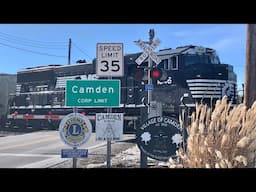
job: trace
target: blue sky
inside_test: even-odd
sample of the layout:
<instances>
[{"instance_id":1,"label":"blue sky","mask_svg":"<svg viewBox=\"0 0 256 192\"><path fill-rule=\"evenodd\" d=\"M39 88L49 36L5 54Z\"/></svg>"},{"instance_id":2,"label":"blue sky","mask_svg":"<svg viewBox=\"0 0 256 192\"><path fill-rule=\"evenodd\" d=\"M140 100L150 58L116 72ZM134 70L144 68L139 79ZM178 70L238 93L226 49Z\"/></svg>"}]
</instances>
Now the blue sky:
<instances>
[{"instance_id":1,"label":"blue sky","mask_svg":"<svg viewBox=\"0 0 256 192\"><path fill-rule=\"evenodd\" d=\"M130 53L139 52L142 50L133 42L139 39L144 40L148 40L148 32L152 27L155 31L155 37L160 39L161 43L156 50L167 48L173 48L184 45L199 45L209 47L215 49L220 58L222 63L232 64L237 75L239 88L244 81L245 65L246 31L246 24L0 24L0 73L6 73L15 74L19 70L27 67L40 66L52 64L68 64L68 39L72 38L71 63L75 63L78 59L85 59L89 62L96 57L96 43L111 43L120 42L124 43L124 53Z\"/></svg>"}]
</instances>

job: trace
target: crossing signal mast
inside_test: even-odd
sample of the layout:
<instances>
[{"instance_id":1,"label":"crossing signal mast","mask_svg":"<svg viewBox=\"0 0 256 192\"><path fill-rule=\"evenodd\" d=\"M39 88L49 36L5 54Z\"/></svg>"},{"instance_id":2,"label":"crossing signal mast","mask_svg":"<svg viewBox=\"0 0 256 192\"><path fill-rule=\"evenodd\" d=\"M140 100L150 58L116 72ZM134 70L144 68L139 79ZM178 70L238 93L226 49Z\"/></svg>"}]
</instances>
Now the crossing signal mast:
<instances>
[{"instance_id":1,"label":"crossing signal mast","mask_svg":"<svg viewBox=\"0 0 256 192\"><path fill-rule=\"evenodd\" d=\"M154 114L154 110L152 110L152 95L153 87L152 80L156 80L156 81L161 78L162 74L160 70L156 67L153 68L153 62L155 62L156 66L161 62L161 60L153 51L160 43L160 42L159 38L153 41L155 34L154 29L150 29L149 32L149 41L147 42L139 40L134 42L139 46L139 47L143 49L144 52L134 61L139 65L148 58L148 68L147 66L148 71L147 75L148 83L145 87L145 88L148 92L148 119L153 116L157 116ZM141 151L141 163L140 167L143 168L147 167L147 157L145 153Z\"/></svg>"},{"instance_id":2,"label":"crossing signal mast","mask_svg":"<svg viewBox=\"0 0 256 192\"><path fill-rule=\"evenodd\" d=\"M153 41L155 34L154 29L150 29L149 32L149 40L148 42L142 41L141 40L135 41L136 44L144 50L144 52L134 61L139 65L148 58L148 87L153 87L152 83L152 79L154 80L159 78L160 80L162 74L158 68L152 68L153 64L153 60L157 66L161 61L161 59L152 51L160 44L160 40L158 39L157 39ZM152 100L152 89L148 90L148 110L149 118L151 113L150 104Z\"/></svg>"}]
</instances>

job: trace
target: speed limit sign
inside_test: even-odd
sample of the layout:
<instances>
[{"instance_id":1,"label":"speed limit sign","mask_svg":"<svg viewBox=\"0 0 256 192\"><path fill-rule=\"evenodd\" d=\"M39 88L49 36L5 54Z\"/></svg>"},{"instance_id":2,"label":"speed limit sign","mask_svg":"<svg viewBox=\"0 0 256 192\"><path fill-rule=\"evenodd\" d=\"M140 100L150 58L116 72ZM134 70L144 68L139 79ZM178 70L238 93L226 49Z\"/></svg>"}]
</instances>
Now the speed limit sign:
<instances>
[{"instance_id":1,"label":"speed limit sign","mask_svg":"<svg viewBox=\"0 0 256 192\"><path fill-rule=\"evenodd\" d=\"M96 72L97 76L102 77L119 77L124 75L123 50L123 43L97 43L97 55L96 68Z\"/></svg>"}]
</instances>

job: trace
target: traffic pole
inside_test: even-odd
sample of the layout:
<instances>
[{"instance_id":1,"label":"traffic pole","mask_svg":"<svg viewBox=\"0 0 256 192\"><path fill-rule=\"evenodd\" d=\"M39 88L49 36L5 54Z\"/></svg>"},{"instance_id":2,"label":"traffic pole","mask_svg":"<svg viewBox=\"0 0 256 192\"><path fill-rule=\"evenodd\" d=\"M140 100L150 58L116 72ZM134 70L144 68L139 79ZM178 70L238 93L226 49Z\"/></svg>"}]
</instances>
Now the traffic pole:
<instances>
[{"instance_id":1,"label":"traffic pole","mask_svg":"<svg viewBox=\"0 0 256 192\"><path fill-rule=\"evenodd\" d=\"M147 155L141 150L139 151L141 151L140 156L140 168L147 168L147 163L148 163L147 159ZM151 73L152 62L151 57L148 57L148 67L147 74L148 84L152 84ZM151 110L150 107L152 106L150 106L152 98L152 92L151 90L147 90L148 92L147 94L148 98L147 102L148 106L147 113L148 111L148 118L150 118L150 114ZM149 31L149 45L151 45L153 41L154 35L154 31L155 30L151 29Z\"/></svg>"}]
</instances>

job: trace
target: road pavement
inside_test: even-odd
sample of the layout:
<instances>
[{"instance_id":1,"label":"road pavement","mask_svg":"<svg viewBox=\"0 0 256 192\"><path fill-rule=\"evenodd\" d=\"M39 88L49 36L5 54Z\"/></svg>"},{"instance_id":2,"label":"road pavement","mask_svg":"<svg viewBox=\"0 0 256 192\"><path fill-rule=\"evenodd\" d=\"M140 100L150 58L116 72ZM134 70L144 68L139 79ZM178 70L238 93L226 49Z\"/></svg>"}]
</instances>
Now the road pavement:
<instances>
[{"instance_id":1,"label":"road pavement","mask_svg":"<svg viewBox=\"0 0 256 192\"><path fill-rule=\"evenodd\" d=\"M0 168L45 168L69 160L61 158L61 149L71 149L71 147L63 143L63 142L60 138L58 131L41 131L20 135L13 135L4 137L0 137ZM88 149L89 153L96 148L107 144L103 141L95 141L95 133L93 133L87 143L78 148L84 148ZM124 140L128 139L135 136L129 135L124 135Z\"/></svg>"}]
</instances>

